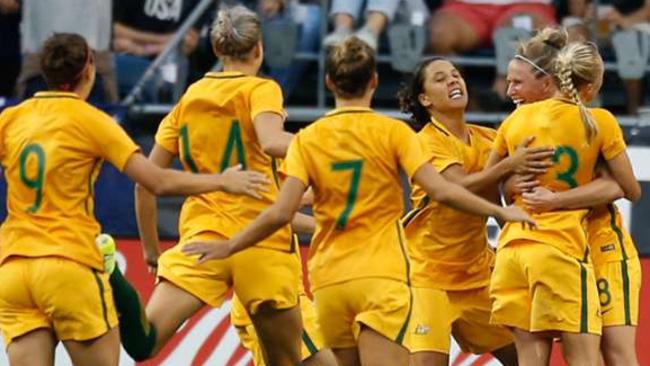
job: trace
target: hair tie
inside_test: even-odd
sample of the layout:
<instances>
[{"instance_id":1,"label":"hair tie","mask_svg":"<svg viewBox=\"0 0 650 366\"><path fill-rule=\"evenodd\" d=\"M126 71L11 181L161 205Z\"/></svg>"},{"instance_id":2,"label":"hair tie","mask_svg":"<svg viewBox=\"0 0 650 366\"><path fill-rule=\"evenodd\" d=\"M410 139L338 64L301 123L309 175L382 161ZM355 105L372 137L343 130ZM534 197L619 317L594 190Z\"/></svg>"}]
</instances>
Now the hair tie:
<instances>
[{"instance_id":1,"label":"hair tie","mask_svg":"<svg viewBox=\"0 0 650 366\"><path fill-rule=\"evenodd\" d=\"M549 73L542 68L534 62L531 60L522 55L518 54L513 57L516 59L518 59L523 61L529 64L537 70L544 74L548 76L550 76Z\"/></svg>"}]
</instances>

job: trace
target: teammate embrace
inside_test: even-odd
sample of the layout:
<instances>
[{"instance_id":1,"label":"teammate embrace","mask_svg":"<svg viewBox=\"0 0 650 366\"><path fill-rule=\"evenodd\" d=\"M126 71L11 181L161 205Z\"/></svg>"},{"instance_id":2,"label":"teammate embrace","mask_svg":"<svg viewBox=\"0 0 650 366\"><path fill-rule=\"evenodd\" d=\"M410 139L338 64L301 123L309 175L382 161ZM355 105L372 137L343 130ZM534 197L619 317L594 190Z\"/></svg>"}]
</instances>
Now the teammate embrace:
<instances>
[{"instance_id":1,"label":"teammate embrace","mask_svg":"<svg viewBox=\"0 0 650 366\"><path fill-rule=\"evenodd\" d=\"M225 64L223 72L209 73L191 86L161 124L149 159L145 159L125 133L110 118L84 102L94 81L93 54L81 37L57 34L45 44L42 64L52 92L43 93L0 114L0 158L8 183L8 216L0 232L0 325L12 365L52 365L56 341L62 340L76 365L118 365L118 330L126 351L138 361L155 356L187 318L205 306L221 306L230 288L236 295L233 319L245 345L254 351L256 366L332 365L447 365L451 334L466 351L493 354L506 365L548 365L552 340L560 337L569 365L598 365L600 343L607 365L636 365L633 349L641 275L636 250L612 201L622 196L635 201L640 196L617 121L608 111L584 106L599 92L604 67L597 49L591 43L568 43L562 30L546 29L522 46L509 68L509 94L520 106L497 131L466 124L467 89L463 78L451 62L441 58L426 60L415 70L412 81L400 94L401 106L411 115L417 134L404 122L384 116L370 108L378 80L373 49L354 36L330 48L326 62L326 85L334 95L336 108L294 136L283 131L284 115L282 94L276 82L256 76L264 56L259 18L241 6L220 11L211 33L213 49ZM103 239L95 246L100 229L93 215L93 184L102 160L107 160L137 182L136 211L147 263L160 279L146 308L114 263L114 243ZM161 255L158 242L155 194L187 194L179 222L180 244ZM314 304L304 295L294 232L313 232L308 261ZM491 215L504 225L496 254L486 241L486 220ZM400 171L412 181L413 210L403 217ZM313 207L313 219L297 212L307 200ZM167 170L175 156L182 160L184 172ZM500 187L513 206L501 206Z\"/></svg>"}]
</instances>

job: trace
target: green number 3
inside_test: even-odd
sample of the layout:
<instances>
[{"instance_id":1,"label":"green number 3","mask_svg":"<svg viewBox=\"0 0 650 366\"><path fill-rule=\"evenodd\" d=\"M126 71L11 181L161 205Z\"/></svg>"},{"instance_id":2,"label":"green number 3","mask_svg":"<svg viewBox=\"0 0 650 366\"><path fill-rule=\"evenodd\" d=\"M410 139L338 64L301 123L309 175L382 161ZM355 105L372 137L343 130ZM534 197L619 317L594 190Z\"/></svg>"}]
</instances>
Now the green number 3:
<instances>
[{"instance_id":1,"label":"green number 3","mask_svg":"<svg viewBox=\"0 0 650 366\"><path fill-rule=\"evenodd\" d=\"M568 146L561 145L557 148L554 155L552 159L554 163L558 163L562 155L567 155L569 158L570 164L567 170L563 172L558 172L556 176L557 180L567 183L570 188L574 188L578 186L578 184L574 177L574 176L578 169L579 165L579 160L578 155L574 149Z\"/></svg>"},{"instance_id":2,"label":"green number 3","mask_svg":"<svg viewBox=\"0 0 650 366\"><path fill-rule=\"evenodd\" d=\"M37 144L29 144L21 151L19 159L20 169L20 179L27 187L35 191L35 200L32 206L27 209L27 212L34 213L40 208L42 201L42 190L44 181L45 161L45 153L42 147ZM29 177L27 173L27 165L30 155L35 155L37 166L36 177Z\"/></svg>"},{"instance_id":3,"label":"green number 3","mask_svg":"<svg viewBox=\"0 0 650 366\"><path fill-rule=\"evenodd\" d=\"M345 229L347 224L356 199L363 165L363 160L351 160L353 161L336 162L331 165L332 171L352 170L352 175L350 187L345 208L337 220L336 229L341 230Z\"/></svg>"}]
</instances>

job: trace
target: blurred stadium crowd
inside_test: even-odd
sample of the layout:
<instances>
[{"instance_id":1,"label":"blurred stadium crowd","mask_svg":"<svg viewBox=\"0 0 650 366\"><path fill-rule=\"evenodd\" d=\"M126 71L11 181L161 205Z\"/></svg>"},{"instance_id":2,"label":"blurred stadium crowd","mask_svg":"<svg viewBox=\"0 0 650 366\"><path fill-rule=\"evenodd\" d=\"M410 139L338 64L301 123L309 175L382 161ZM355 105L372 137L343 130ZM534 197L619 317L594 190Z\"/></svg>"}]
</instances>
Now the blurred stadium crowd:
<instances>
[{"instance_id":1,"label":"blurred stadium crowd","mask_svg":"<svg viewBox=\"0 0 650 366\"><path fill-rule=\"evenodd\" d=\"M646 103L645 73L650 52L650 3L646 0L612 0L593 2L582 0L260 0L203 1L209 3L184 34L176 34L202 0L0 0L0 96L14 101L23 99L46 87L39 73L38 56L40 45L52 32L75 32L84 36L96 52L98 79L90 101L96 104L117 104L129 94L156 58L169 47L135 98L127 102L141 104L173 104L187 85L219 65L210 48L208 30L219 6L242 4L258 11L264 22L267 57L264 73L280 82L288 105L325 107L327 95L320 79L324 47L354 33L378 51L382 64L380 68L381 86L377 94L377 107L396 108L395 92L404 75L422 55L432 54L450 56L463 69L470 86L470 110L480 112L506 112L514 107L507 97L506 67L518 40L526 38L538 27L550 24L561 24L568 27L573 37L584 37L597 42L610 66L600 104L619 114L637 115ZM180 42L171 45L176 37Z\"/></svg>"}]
</instances>

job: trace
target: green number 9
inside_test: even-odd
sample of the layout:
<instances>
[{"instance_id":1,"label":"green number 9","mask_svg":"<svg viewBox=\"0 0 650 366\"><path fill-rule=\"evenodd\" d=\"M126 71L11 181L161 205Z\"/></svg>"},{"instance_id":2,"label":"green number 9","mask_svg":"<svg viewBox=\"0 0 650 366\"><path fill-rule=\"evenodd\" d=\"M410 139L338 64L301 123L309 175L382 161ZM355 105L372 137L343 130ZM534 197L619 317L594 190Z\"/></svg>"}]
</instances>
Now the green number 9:
<instances>
[{"instance_id":1,"label":"green number 9","mask_svg":"<svg viewBox=\"0 0 650 366\"><path fill-rule=\"evenodd\" d=\"M35 191L35 200L32 206L27 209L27 212L34 213L39 209L42 203L42 192L44 180L45 164L45 153L42 147L37 144L29 144L21 151L19 159L20 169L20 178L23 184L29 188ZM36 177L29 177L27 173L27 166L30 155L35 155L37 166Z\"/></svg>"}]
</instances>

